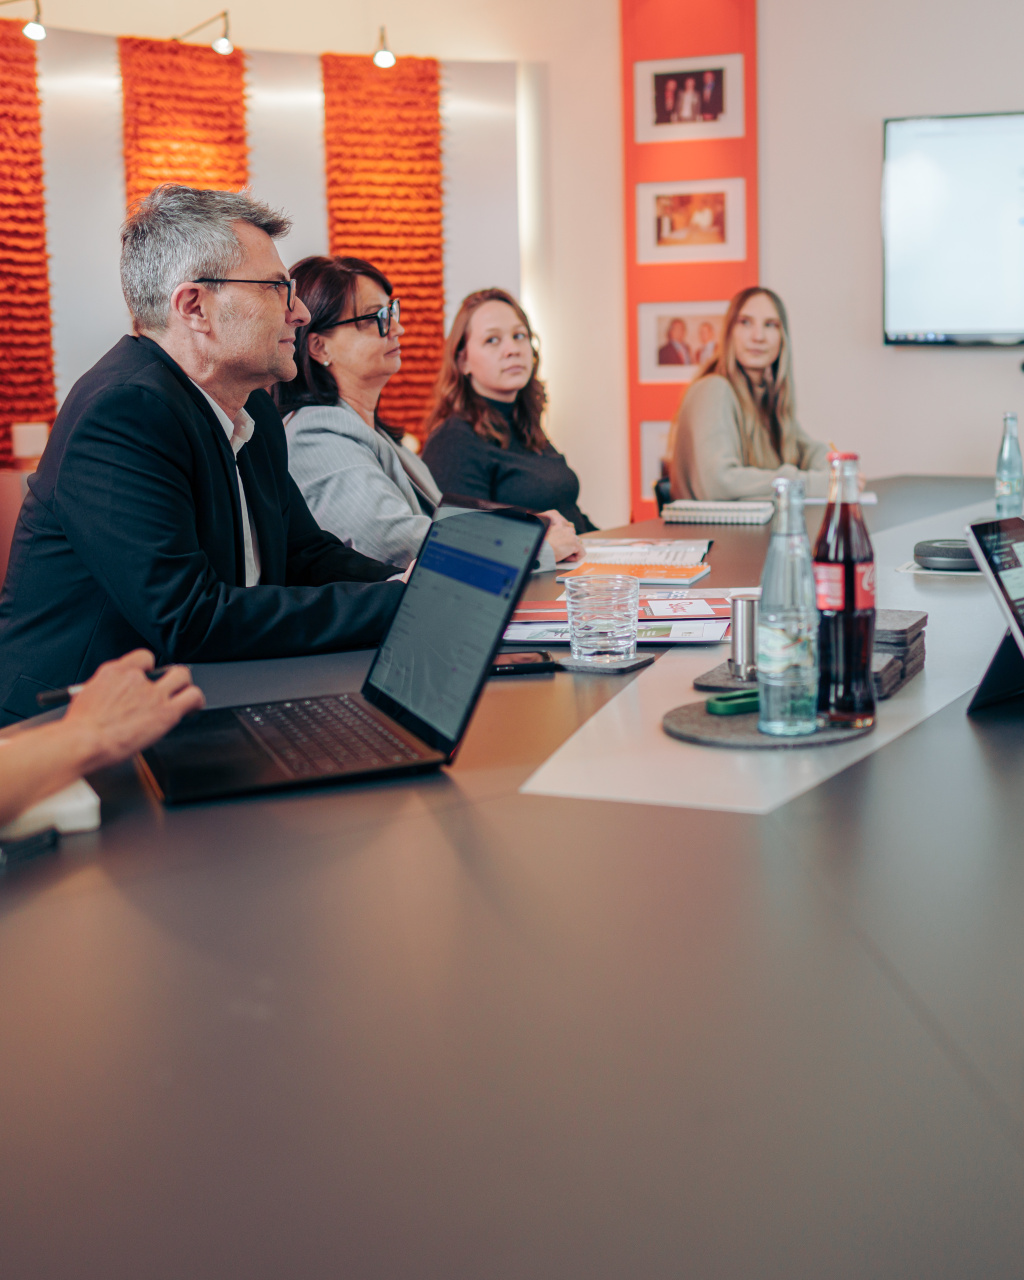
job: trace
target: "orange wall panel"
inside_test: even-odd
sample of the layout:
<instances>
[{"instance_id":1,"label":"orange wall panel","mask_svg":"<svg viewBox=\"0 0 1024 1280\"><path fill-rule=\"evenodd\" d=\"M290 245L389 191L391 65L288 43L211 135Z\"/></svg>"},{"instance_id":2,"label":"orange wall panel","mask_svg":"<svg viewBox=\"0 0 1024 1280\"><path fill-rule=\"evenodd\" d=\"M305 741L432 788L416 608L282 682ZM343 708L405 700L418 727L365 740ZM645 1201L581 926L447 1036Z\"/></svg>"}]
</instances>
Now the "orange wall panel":
<instances>
[{"instance_id":1,"label":"orange wall panel","mask_svg":"<svg viewBox=\"0 0 1024 1280\"><path fill-rule=\"evenodd\" d=\"M123 127L126 195L129 206L161 183L169 182L209 189L237 190L248 182L248 152L245 109L244 54L238 50L226 56L215 53L210 46L123 37L118 40L124 104Z\"/></svg>"},{"instance_id":2,"label":"orange wall panel","mask_svg":"<svg viewBox=\"0 0 1024 1280\"><path fill-rule=\"evenodd\" d=\"M375 68L370 57L325 54L321 58L325 96L325 140L330 254L366 258L386 274L402 304L402 370L388 383L381 400L381 416L388 422L418 435L439 365L444 338L443 225L439 63L433 59L403 57L390 69Z\"/></svg>"},{"instance_id":3,"label":"orange wall panel","mask_svg":"<svg viewBox=\"0 0 1024 1280\"><path fill-rule=\"evenodd\" d=\"M641 422L671 420L686 387L680 383L641 383L638 353L638 306L647 302L726 301L741 288L758 281L757 63L756 0L630 0L621 0L626 276L630 424L631 500L634 520L655 515L654 497L641 482ZM714 179L743 178L746 186L746 256L742 261L637 263L636 184ZM713 58L733 54L743 54L744 126L743 137L637 142L634 114L634 62L697 58Z\"/></svg>"},{"instance_id":4,"label":"orange wall panel","mask_svg":"<svg viewBox=\"0 0 1024 1280\"><path fill-rule=\"evenodd\" d=\"M0 464L10 461L10 424L17 421L51 421L56 414L45 218L40 111L34 43L22 34L23 20L0 20L0 81L4 86L0 107L0 335Z\"/></svg>"}]
</instances>

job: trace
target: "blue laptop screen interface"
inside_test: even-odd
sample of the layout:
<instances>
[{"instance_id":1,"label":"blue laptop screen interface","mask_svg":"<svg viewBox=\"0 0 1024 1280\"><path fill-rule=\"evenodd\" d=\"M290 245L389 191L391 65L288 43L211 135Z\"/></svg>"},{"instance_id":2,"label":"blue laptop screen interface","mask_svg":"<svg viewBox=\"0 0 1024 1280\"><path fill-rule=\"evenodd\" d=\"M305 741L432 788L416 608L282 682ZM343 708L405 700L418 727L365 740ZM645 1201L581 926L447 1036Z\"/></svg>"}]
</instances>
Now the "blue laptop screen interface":
<instances>
[{"instance_id":1,"label":"blue laptop screen interface","mask_svg":"<svg viewBox=\"0 0 1024 1280\"><path fill-rule=\"evenodd\" d=\"M523 575L532 567L537 526L491 513L469 512L447 517L433 525L395 617L368 678L368 683L449 739L458 739Z\"/></svg>"}]
</instances>

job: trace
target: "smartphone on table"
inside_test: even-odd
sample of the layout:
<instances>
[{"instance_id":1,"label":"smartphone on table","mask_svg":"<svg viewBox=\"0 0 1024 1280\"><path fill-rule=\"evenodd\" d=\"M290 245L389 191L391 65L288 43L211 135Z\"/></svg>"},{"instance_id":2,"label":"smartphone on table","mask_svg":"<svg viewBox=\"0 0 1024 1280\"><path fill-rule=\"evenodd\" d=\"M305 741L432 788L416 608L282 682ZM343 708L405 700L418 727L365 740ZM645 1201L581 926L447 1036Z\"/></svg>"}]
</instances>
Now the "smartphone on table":
<instances>
[{"instance_id":1,"label":"smartphone on table","mask_svg":"<svg viewBox=\"0 0 1024 1280\"><path fill-rule=\"evenodd\" d=\"M500 653L495 656L490 672L490 676L501 676L535 674L541 674L558 670L560 665L553 659L548 651L527 651Z\"/></svg>"}]
</instances>

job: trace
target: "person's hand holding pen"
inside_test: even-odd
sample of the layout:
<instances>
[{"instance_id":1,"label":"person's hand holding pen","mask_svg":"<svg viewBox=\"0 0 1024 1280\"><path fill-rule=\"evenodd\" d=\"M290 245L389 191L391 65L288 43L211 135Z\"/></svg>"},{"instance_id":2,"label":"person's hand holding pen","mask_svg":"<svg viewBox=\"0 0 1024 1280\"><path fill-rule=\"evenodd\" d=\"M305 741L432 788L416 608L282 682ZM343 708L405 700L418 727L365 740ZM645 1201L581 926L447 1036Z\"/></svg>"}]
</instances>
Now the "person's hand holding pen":
<instances>
[{"instance_id":1,"label":"person's hand holding pen","mask_svg":"<svg viewBox=\"0 0 1024 1280\"><path fill-rule=\"evenodd\" d=\"M92 770L121 761L163 736L187 714L204 706L203 693L193 685L190 671L183 665L168 668L154 680L154 656L147 650L136 650L117 660L103 664L85 684L58 692L71 704L62 719L39 725L29 723L6 730L0 753L0 825L5 824L32 805L57 792Z\"/></svg>"},{"instance_id":2,"label":"person's hand holding pen","mask_svg":"<svg viewBox=\"0 0 1024 1280\"><path fill-rule=\"evenodd\" d=\"M154 656L147 650L136 650L115 661L103 664L88 682L72 693L70 706L63 719L64 728L80 736L87 760L83 772L125 759L163 736L187 714L202 708L205 702L203 694L193 683L189 669L184 666L170 666L153 680Z\"/></svg>"}]
</instances>

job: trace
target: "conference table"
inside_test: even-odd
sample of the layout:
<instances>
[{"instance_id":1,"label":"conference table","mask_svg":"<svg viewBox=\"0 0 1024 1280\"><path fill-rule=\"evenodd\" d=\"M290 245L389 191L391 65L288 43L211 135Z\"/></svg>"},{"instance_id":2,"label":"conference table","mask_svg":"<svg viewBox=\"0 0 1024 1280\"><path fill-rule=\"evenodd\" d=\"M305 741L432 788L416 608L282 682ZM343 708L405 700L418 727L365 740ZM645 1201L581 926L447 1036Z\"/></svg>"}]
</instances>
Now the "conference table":
<instances>
[{"instance_id":1,"label":"conference table","mask_svg":"<svg viewBox=\"0 0 1024 1280\"><path fill-rule=\"evenodd\" d=\"M1024 1274L1024 709L1019 700L967 718L969 694L771 814L524 795L519 788L542 762L634 678L560 673L490 681L454 766L436 775L162 810L128 764L96 775L104 826L0 883L0 1274L5 1280L323 1277L744 1277L1019 1277ZM359 688L369 653L196 667L211 705ZM991 496L991 480L901 478L872 482L880 501L866 516L875 533ZM667 527L653 520L628 533L714 538L706 587L758 583L768 529ZM530 596L552 598L551 577L530 582Z\"/></svg>"}]
</instances>

